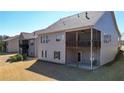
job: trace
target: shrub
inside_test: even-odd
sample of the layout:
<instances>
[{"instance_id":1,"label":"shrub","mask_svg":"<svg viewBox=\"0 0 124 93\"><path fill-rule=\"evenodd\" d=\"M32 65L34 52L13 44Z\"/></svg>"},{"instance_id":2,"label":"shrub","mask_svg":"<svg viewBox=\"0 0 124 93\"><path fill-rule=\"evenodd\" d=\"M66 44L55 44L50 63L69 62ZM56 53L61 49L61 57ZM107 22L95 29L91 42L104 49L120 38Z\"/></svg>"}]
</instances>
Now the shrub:
<instances>
[{"instance_id":1,"label":"shrub","mask_svg":"<svg viewBox=\"0 0 124 93\"><path fill-rule=\"evenodd\" d=\"M23 60L23 56L20 54L19 54L15 55L15 56L17 60L18 61L22 61Z\"/></svg>"},{"instance_id":2,"label":"shrub","mask_svg":"<svg viewBox=\"0 0 124 93\"><path fill-rule=\"evenodd\" d=\"M9 60L12 62L16 62L17 61L17 57L15 56L11 56Z\"/></svg>"},{"instance_id":3,"label":"shrub","mask_svg":"<svg viewBox=\"0 0 124 93\"><path fill-rule=\"evenodd\" d=\"M9 62L7 61L13 62L22 61L27 59L27 55L26 55L17 54L17 55L12 56L6 61Z\"/></svg>"},{"instance_id":4,"label":"shrub","mask_svg":"<svg viewBox=\"0 0 124 93\"><path fill-rule=\"evenodd\" d=\"M23 60L26 60L27 59L27 55L25 54L21 55L23 56Z\"/></svg>"}]
</instances>

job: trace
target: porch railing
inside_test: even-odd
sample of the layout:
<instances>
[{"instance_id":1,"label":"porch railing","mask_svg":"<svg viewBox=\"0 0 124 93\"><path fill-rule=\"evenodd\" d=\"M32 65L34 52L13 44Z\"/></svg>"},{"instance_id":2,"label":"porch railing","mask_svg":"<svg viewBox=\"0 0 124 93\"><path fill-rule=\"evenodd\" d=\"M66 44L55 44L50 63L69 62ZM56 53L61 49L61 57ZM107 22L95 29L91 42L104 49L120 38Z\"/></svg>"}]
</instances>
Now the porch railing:
<instances>
[{"instance_id":1,"label":"porch railing","mask_svg":"<svg viewBox=\"0 0 124 93\"><path fill-rule=\"evenodd\" d=\"M83 41L66 41L66 47L90 47L90 40L85 40ZM100 41L96 40L93 40L93 47L100 47L101 45Z\"/></svg>"}]
</instances>

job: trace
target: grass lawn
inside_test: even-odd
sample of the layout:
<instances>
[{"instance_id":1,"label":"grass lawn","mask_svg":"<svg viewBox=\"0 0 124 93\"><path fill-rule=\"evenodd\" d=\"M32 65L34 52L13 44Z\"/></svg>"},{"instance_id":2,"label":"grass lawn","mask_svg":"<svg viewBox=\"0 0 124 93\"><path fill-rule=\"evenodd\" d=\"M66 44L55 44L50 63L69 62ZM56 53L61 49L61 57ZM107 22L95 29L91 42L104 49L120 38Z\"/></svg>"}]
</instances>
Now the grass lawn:
<instances>
[{"instance_id":1,"label":"grass lawn","mask_svg":"<svg viewBox=\"0 0 124 93\"><path fill-rule=\"evenodd\" d=\"M18 80L54 80L46 76L40 75L36 73L26 70L28 68L37 61L35 60L31 60L25 61L21 62L23 61L13 63L3 62L0 60L0 80L15 80L13 81ZM4 55L0 56L0 59L3 59L9 56L13 56L14 54L11 55L11 54L7 55Z\"/></svg>"},{"instance_id":2,"label":"grass lawn","mask_svg":"<svg viewBox=\"0 0 124 93\"><path fill-rule=\"evenodd\" d=\"M0 52L0 55L3 55L5 53Z\"/></svg>"},{"instance_id":3,"label":"grass lawn","mask_svg":"<svg viewBox=\"0 0 124 93\"><path fill-rule=\"evenodd\" d=\"M70 67L63 65L54 64L50 63L40 62L35 60L31 60L23 62L9 63L4 62L0 62L0 80L84 80L88 81L95 80L100 81L98 80L106 81L104 80L108 81L112 80L117 81L124 80L124 52L122 52L117 56L116 60L97 69L92 71L90 71L82 69Z\"/></svg>"},{"instance_id":4,"label":"grass lawn","mask_svg":"<svg viewBox=\"0 0 124 93\"><path fill-rule=\"evenodd\" d=\"M36 73L26 70L26 68L30 67L32 64L36 62L36 60L32 60L30 61L24 62L12 63L8 63L4 64L4 62L1 62L0 64L3 64L1 65L0 66L0 80L15 80L13 81L18 80L54 80L50 78L42 75L40 75Z\"/></svg>"}]
</instances>

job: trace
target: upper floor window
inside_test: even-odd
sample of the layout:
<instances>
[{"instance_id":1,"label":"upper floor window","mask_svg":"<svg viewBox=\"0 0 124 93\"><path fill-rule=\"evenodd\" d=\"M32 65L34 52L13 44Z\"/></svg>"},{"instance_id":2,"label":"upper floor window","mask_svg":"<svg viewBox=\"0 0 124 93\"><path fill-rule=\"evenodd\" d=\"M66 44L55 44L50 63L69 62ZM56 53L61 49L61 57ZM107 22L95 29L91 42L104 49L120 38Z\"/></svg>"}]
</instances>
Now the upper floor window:
<instances>
[{"instance_id":1,"label":"upper floor window","mask_svg":"<svg viewBox=\"0 0 124 93\"><path fill-rule=\"evenodd\" d=\"M107 34L104 34L104 43L110 43L111 41L111 35Z\"/></svg>"},{"instance_id":2,"label":"upper floor window","mask_svg":"<svg viewBox=\"0 0 124 93\"><path fill-rule=\"evenodd\" d=\"M7 47L8 46L8 42L6 42Z\"/></svg>"},{"instance_id":3,"label":"upper floor window","mask_svg":"<svg viewBox=\"0 0 124 93\"><path fill-rule=\"evenodd\" d=\"M42 35L41 38L41 43L48 43L49 41L48 35Z\"/></svg>"},{"instance_id":4,"label":"upper floor window","mask_svg":"<svg viewBox=\"0 0 124 93\"><path fill-rule=\"evenodd\" d=\"M30 42L30 45L34 45L33 41L31 44Z\"/></svg>"},{"instance_id":5,"label":"upper floor window","mask_svg":"<svg viewBox=\"0 0 124 93\"><path fill-rule=\"evenodd\" d=\"M60 33L57 33L56 36L56 41L59 41L64 40L64 34Z\"/></svg>"},{"instance_id":6,"label":"upper floor window","mask_svg":"<svg viewBox=\"0 0 124 93\"><path fill-rule=\"evenodd\" d=\"M31 40L30 43L30 45L34 45L34 40Z\"/></svg>"}]
</instances>

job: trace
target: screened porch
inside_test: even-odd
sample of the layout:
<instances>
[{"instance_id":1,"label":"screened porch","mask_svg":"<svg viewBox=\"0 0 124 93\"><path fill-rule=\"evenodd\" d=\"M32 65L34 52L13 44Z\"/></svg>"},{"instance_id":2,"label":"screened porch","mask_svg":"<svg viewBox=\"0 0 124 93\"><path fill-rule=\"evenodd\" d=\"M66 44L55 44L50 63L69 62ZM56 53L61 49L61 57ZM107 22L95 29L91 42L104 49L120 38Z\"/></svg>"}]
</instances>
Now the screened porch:
<instances>
[{"instance_id":1,"label":"screened porch","mask_svg":"<svg viewBox=\"0 0 124 93\"><path fill-rule=\"evenodd\" d=\"M80 30L76 31L66 32L66 64L72 66L77 66L82 68L91 69L92 69L99 66L100 64L100 56L101 40L101 35L100 31L99 31L95 29L87 29L83 30Z\"/></svg>"}]
</instances>

